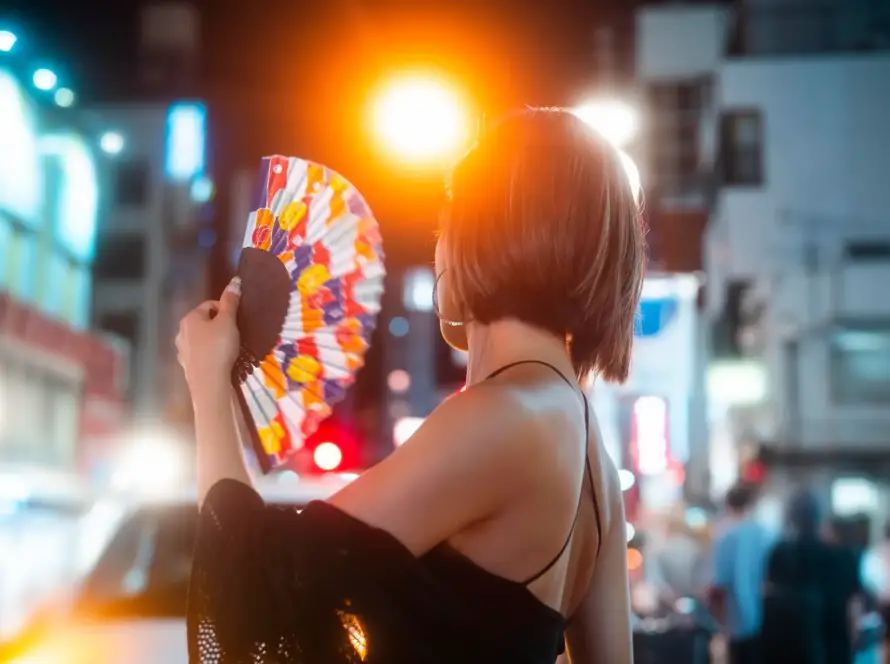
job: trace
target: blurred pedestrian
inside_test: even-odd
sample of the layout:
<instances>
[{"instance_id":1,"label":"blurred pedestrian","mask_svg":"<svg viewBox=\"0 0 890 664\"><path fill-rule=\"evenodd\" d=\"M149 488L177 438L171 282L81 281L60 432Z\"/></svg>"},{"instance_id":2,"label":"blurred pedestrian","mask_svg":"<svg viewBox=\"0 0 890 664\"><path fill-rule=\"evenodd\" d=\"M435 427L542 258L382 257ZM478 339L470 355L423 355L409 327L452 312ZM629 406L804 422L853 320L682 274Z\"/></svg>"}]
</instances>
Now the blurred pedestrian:
<instances>
[{"instance_id":1,"label":"blurred pedestrian","mask_svg":"<svg viewBox=\"0 0 890 664\"><path fill-rule=\"evenodd\" d=\"M667 519L667 532L663 541L653 546L646 558L646 577L655 589L662 603L672 605L678 600L685 598L702 599L708 583L708 559L701 543L693 534L682 513L672 512Z\"/></svg>"},{"instance_id":2,"label":"blurred pedestrian","mask_svg":"<svg viewBox=\"0 0 890 664\"><path fill-rule=\"evenodd\" d=\"M723 623L728 637L729 664L760 664L760 638L762 615L762 591L766 559L773 542L773 538L766 527L754 519L753 512L757 498L756 488L748 484L742 483L731 488L726 497L726 505L729 519L716 538L714 546L714 579L711 591L711 602L714 612Z\"/></svg>"},{"instance_id":3,"label":"blurred pedestrian","mask_svg":"<svg viewBox=\"0 0 890 664\"><path fill-rule=\"evenodd\" d=\"M868 590L872 592L875 598L882 618L885 661L890 664L890 621L890 523L886 523L884 529L883 537L865 552L863 559L863 583Z\"/></svg>"},{"instance_id":4,"label":"blurred pedestrian","mask_svg":"<svg viewBox=\"0 0 890 664\"><path fill-rule=\"evenodd\" d=\"M788 511L788 530L785 537L770 553L767 569L766 595L764 601L764 663L806 662L810 664L852 664L854 655L854 601L862 590L858 557L847 548L826 540L822 535L825 518L820 500L812 491L802 491L791 499Z\"/></svg>"},{"instance_id":5,"label":"blurred pedestrian","mask_svg":"<svg viewBox=\"0 0 890 664\"><path fill-rule=\"evenodd\" d=\"M454 171L436 254L436 287L433 298L446 342L469 353L467 390L441 403L409 441L324 503L313 503L299 514L267 507L253 488L241 454L228 386L240 343L236 319L240 288L236 280L218 302L207 302L183 319L177 344L195 409L201 518L190 593L188 642L191 662L264 663L428 662L553 664L566 641L573 664L632 663L625 521L619 477L606 452L580 382L593 373L619 383L628 377L635 315L642 285L645 246L639 211L619 153L569 111L528 109L488 129Z\"/></svg>"}]
</instances>

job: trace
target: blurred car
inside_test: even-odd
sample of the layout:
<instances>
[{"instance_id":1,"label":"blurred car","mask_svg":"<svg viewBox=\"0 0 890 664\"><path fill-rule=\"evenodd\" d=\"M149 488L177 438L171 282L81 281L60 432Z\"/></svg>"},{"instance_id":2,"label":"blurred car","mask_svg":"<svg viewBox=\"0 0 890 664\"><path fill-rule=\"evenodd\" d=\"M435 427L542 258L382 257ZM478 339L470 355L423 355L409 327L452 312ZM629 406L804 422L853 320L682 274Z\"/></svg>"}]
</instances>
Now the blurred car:
<instances>
[{"instance_id":1,"label":"blurred car","mask_svg":"<svg viewBox=\"0 0 890 664\"><path fill-rule=\"evenodd\" d=\"M0 653L0 661L12 664L155 664L187 663L186 630L187 593L198 520L195 492L151 500L136 507L125 516L96 564L62 606L53 607L17 640ZM302 478L292 483L267 483L257 487L268 504L299 509L313 500L325 499L350 482L351 476L331 475L317 478Z\"/></svg>"}]
</instances>

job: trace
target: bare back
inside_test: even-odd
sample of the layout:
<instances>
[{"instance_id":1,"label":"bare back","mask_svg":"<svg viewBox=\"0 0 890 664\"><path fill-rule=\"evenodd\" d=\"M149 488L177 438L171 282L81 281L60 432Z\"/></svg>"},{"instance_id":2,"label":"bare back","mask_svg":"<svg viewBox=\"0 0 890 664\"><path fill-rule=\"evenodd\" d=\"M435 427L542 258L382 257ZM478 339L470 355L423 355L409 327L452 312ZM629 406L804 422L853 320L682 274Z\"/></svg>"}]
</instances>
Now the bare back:
<instances>
[{"instance_id":1,"label":"bare back","mask_svg":"<svg viewBox=\"0 0 890 664\"><path fill-rule=\"evenodd\" d=\"M619 654L630 646L630 621L626 566L626 545L623 503L616 470L602 444L599 428L584 396L562 374L533 363L521 363L473 389L509 390L516 399L521 412L500 414L504 417L522 417L526 439L516 446L531 453L527 461L535 470L530 484L498 513L449 538L450 545L483 569L525 585L536 598L572 620L569 639L575 662L584 662L580 641L596 641L597 657L607 650ZM608 631L591 624L591 608L607 603L612 606ZM597 573L604 560L608 570ZM620 557L620 570L613 562ZM619 657L615 662L631 661ZM602 558L604 548L609 554Z\"/></svg>"}]
</instances>

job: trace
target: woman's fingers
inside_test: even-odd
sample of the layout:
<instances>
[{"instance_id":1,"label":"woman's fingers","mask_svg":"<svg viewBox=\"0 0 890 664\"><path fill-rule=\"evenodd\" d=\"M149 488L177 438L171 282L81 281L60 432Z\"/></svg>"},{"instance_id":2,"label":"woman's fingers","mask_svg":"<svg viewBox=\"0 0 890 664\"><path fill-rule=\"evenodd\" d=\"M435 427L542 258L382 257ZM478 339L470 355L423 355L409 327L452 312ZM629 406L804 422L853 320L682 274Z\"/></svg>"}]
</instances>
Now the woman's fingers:
<instances>
[{"instance_id":1,"label":"woman's fingers","mask_svg":"<svg viewBox=\"0 0 890 664\"><path fill-rule=\"evenodd\" d=\"M208 319L213 317L213 314L219 310L220 304L219 300L207 300L196 307L192 312L196 314L200 314L202 318Z\"/></svg>"}]
</instances>

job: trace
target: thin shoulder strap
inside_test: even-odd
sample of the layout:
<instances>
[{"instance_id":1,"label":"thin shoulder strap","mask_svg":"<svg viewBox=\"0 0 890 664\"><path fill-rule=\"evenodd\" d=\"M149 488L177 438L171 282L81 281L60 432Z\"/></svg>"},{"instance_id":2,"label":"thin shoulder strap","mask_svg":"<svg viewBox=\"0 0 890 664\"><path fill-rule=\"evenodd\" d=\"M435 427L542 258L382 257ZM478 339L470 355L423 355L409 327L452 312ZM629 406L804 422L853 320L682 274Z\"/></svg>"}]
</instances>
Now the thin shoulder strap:
<instances>
[{"instance_id":1,"label":"thin shoulder strap","mask_svg":"<svg viewBox=\"0 0 890 664\"><path fill-rule=\"evenodd\" d=\"M598 535L597 548L597 558L602 542L602 530L599 507L593 480L593 476L587 449L590 433L590 424L589 405L586 395L582 392L581 394L584 406L585 430L584 444L585 456L585 469L588 481L590 485L597 531ZM561 548L549 563L533 575L521 583L527 585L542 577L556 564L565 552L569 545L577 523L583 498L583 480L576 512L571 528ZM501 367L490 374L485 380L493 378L509 369L521 364L539 364L550 368L571 387L575 388L576 384L568 378L555 366L546 362L538 360L521 360Z\"/></svg>"}]
</instances>

